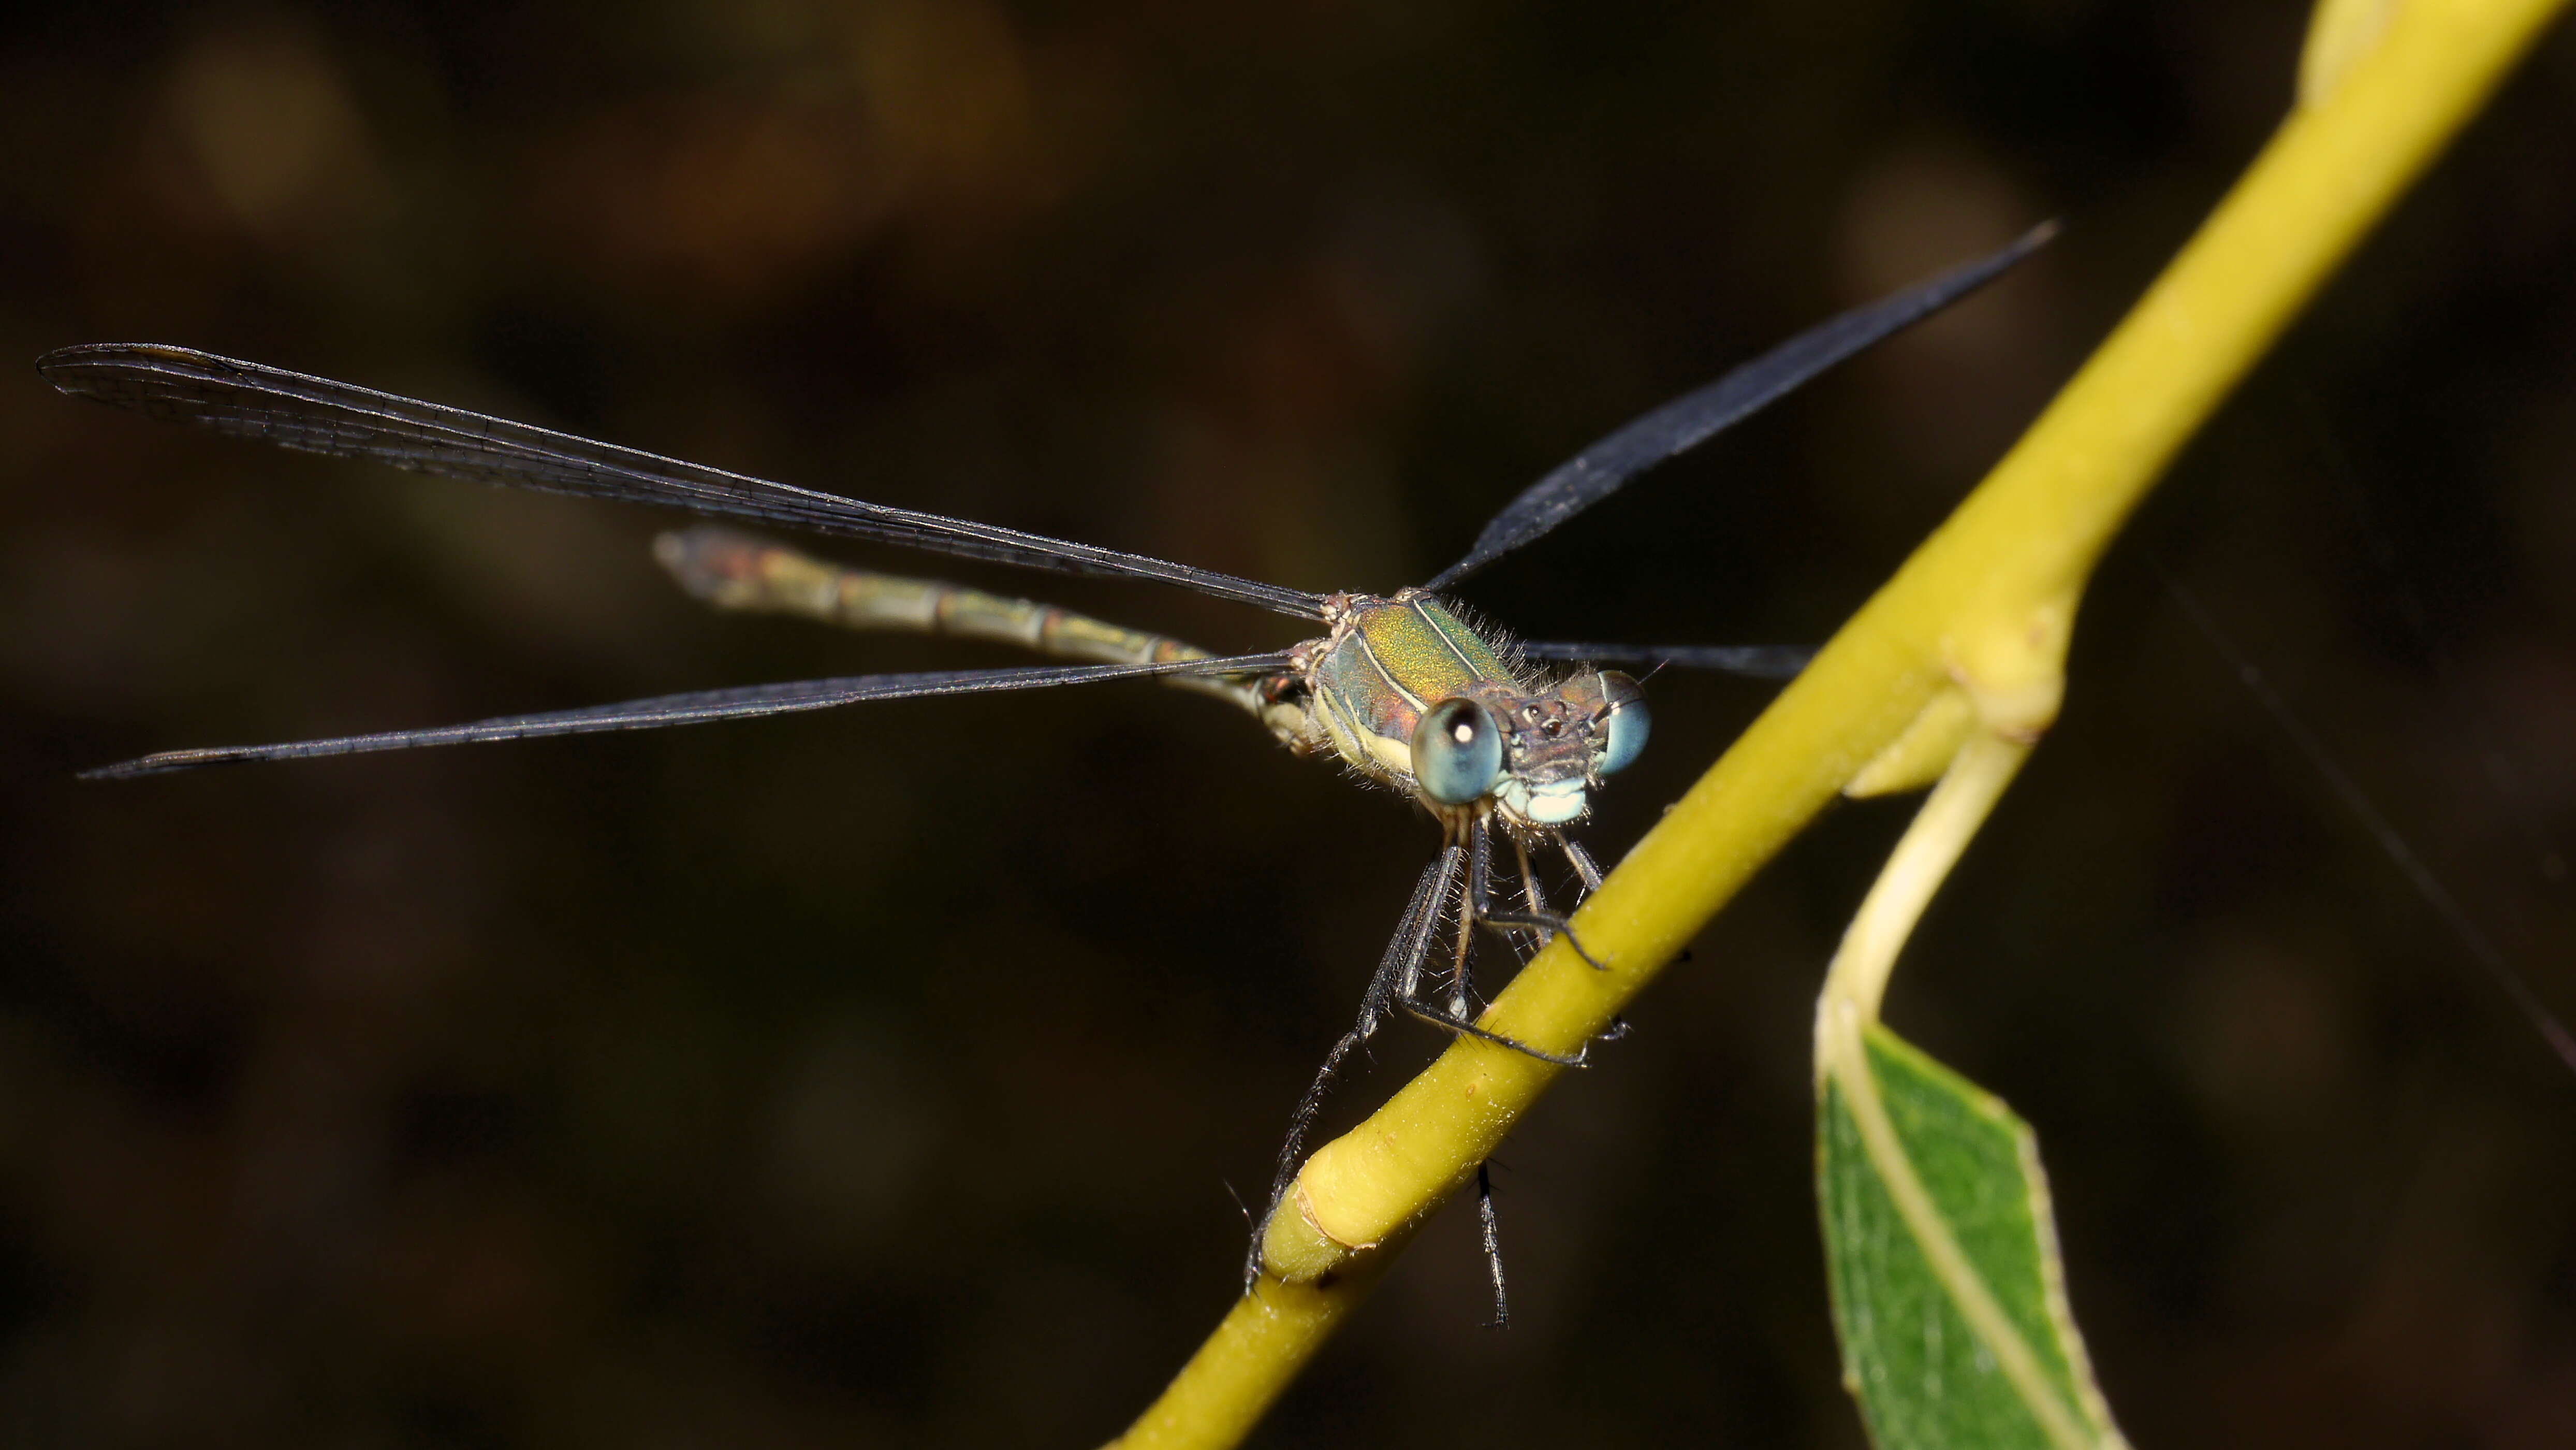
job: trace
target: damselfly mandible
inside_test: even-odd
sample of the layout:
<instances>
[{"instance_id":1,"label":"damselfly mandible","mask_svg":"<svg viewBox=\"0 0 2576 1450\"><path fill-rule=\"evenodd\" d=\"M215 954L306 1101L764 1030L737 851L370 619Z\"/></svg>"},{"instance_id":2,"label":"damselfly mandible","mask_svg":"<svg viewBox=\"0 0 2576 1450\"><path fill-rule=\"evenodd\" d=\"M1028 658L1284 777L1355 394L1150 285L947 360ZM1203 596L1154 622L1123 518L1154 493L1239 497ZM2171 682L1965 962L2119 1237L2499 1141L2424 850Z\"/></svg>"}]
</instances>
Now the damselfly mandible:
<instances>
[{"instance_id":1,"label":"damselfly mandible","mask_svg":"<svg viewBox=\"0 0 2576 1450\"><path fill-rule=\"evenodd\" d=\"M1468 967L1473 928L1574 937L1541 896L1530 851L1558 851L1587 891L1601 879L1593 860L1563 832L1587 813L1590 794L1643 748L1648 720L1638 682L1607 664L1644 662L1774 673L1796 668L1770 651L1582 644L1512 644L1468 624L1443 596L1453 585L1595 504L1640 472L1713 436L1828 368L1988 283L2047 240L2045 226L1998 252L1831 320L1609 434L1527 489L1488 522L1467 554L1423 585L1386 595L1310 593L1118 551L783 485L469 412L174 346L110 344L60 348L37 361L40 374L62 391L272 444L486 483L643 503L1055 572L1156 580L1322 624L1323 635L1277 653L1224 657L1046 605L836 566L716 527L661 538L659 556L689 590L722 607L799 613L858 628L908 630L1004 641L1084 664L847 677L699 692L443 727L265 745L174 750L87 772L89 778L129 778L204 766L662 726L818 709L864 701L1150 677L1235 702L1297 753L1329 756L1417 801L1443 828L1443 847L1423 873L1350 1031L1334 1046L1295 1114L1272 1187L1273 1208L1293 1173L1306 1128L1341 1061L1394 1010L1558 1062L1575 1062L1490 1034L1474 1023ZM1425 997L1424 969L1441 923L1454 922L1441 997ZM1496 837L1509 847L1517 907L1495 902ZM1574 661L1571 672L1551 673L1541 661Z\"/></svg>"}]
</instances>

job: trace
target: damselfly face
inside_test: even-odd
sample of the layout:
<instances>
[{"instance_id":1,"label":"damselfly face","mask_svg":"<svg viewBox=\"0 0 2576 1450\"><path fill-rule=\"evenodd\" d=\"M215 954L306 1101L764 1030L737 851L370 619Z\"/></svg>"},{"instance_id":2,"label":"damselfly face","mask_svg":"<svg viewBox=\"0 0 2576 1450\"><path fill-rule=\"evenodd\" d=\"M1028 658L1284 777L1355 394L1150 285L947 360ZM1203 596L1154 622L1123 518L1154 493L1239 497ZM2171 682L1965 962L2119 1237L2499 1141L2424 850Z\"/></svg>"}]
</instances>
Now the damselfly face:
<instances>
[{"instance_id":1,"label":"damselfly face","mask_svg":"<svg viewBox=\"0 0 2576 1450\"><path fill-rule=\"evenodd\" d=\"M1508 825L1540 830L1578 820L1588 808L1588 791L1635 758L1646 738L1648 718L1636 681L1618 671L1580 673L1551 688L1527 690L1503 681L1480 681L1420 714L1409 746L1416 790L1435 806L1466 807L1488 798Z\"/></svg>"}]
</instances>

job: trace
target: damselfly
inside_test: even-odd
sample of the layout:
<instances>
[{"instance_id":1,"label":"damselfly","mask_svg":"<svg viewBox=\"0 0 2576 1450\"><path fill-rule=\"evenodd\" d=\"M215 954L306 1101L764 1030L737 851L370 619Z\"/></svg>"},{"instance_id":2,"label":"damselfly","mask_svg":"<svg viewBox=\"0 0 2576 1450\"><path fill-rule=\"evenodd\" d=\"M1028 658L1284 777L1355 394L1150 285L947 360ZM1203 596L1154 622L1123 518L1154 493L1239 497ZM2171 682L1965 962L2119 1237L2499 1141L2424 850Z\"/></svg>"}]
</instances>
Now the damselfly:
<instances>
[{"instance_id":1,"label":"damselfly","mask_svg":"<svg viewBox=\"0 0 2576 1450\"><path fill-rule=\"evenodd\" d=\"M1607 665L1649 663L1785 674L1796 662L1762 650L1509 642L1470 625L1444 596L1456 584L1596 503L1644 470L1702 442L1835 364L1988 283L2047 240L2045 226L1998 252L1833 319L1609 434L1522 492L1484 527L1467 554L1424 584L1387 595L1306 592L1119 551L788 486L469 412L174 346L111 344L61 348L38 360L39 373L63 391L292 449L379 461L409 470L529 489L636 502L1054 572L1155 580L1307 620L1325 632L1282 652L1225 657L1046 605L832 565L715 527L662 537L656 552L689 590L725 608L801 613L855 628L905 630L1005 641L1083 664L845 677L707 691L450 726L265 745L174 750L87 772L90 778L129 778L203 766L676 725L907 697L1015 690L1147 676L1234 702L1295 752L1330 757L1418 802L1441 826L1442 849L1422 873L1350 1031L1334 1046L1294 1115L1269 1200L1275 1208L1321 1098L1343 1059L1394 1011L1560 1063L1578 1062L1493 1035L1473 1022L1469 958L1474 928L1575 938L1540 893L1531 850L1561 853L1586 892L1601 880L1597 865L1564 831L1588 812L1590 793L1638 755L1649 723L1638 681ZM1425 995L1424 972L1442 923L1454 922L1440 997ZM1495 901L1496 837L1509 848L1519 905Z\"/></svg>"}]
</instances>

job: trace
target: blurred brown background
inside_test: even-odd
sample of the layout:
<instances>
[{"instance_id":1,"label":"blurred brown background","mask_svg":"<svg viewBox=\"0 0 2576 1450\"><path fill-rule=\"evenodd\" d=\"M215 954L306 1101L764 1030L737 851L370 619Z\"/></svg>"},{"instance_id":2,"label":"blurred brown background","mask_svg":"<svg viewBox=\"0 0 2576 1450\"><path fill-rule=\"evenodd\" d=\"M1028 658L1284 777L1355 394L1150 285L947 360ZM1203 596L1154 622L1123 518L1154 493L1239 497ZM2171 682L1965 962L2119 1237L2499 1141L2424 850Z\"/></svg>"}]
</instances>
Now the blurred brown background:
<instances>
[{"instance_id":1,"label":"blurred brown background","mask_svg":"<svg viewBox=\"0 0 2576 1450\"><path fill-rule=\"evenodd\" d=\"M1122 1427L1228 1304L1249 1193L1434 843L1429 826L1198 699L1139 686L891 705L761 723L80 786L71 770L159 748L399 727L802 675L1015 662L1002 652L699 613L649 563L650 512L519 496L229 444L53 396L24 364L78 340L179 341L524 417L745 470L1320 588L1388 588L1431 574L1511 492L1599 433L1798 327L2058 215L2067 235L2026 271L1476 580L1469 602L1535 637L1816 642L1972 484L2251 155L2286 104L2302 7L2213 3L1063 5L924 0L404 5L59 6L0 41L0 657L0 1440L23 1446L1086 1445ZM2067 715L1917 939L1890 1006L1899 1028L2022 1107L2043 1133L2080 1313L2113 1403L2140 1445L2557 1446L2576 1441L2576 1085L2166 597L2156 560L2204 598L2560 1012L2576 1013L2576 174L2576 36L2559 33L2177 469L2087 602ZM1269 1421L1262 1444L1859 1444L1837 1377L1809 1196L1808 1003L1834 939L1908 807L1847 806L1773 868L1505 1152L1498 1186L1519 1322L1491 1333L1468 1222L1446 1216ZM1665 674L1651 754L1608 795L1587 839L1613 859L1763 702L1760 685ZM1291 641L1279 620L1164 590L1013 575L850 550L1248 649ZM1434 1045L1400 1026L1335 1110L1346 1123Z\"/></svg>"}]
</instances>

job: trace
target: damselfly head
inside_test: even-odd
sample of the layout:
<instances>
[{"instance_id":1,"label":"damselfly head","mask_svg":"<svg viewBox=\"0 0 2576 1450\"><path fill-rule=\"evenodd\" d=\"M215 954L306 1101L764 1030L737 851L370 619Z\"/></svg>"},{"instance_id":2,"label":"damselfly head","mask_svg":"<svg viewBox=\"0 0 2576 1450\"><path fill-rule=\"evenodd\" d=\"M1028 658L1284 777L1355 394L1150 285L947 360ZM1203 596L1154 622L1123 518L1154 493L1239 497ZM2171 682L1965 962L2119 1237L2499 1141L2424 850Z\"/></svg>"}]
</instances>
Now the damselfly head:
<instances>
[{"instance_id":1,"label":"damselfly head","mask_svg":"<svg viewBox=\"0 0 2576 1450\"><path fill-rule=\"evenodd\" d=\"M1528 691L1486 681L1423 712L1412 741L1413 774L1424 795L1436 804L1458 806L1489 796L1508 823L1535 828L1561 826L1586 814L1590 789L1637 757L1647 737L1647 716L1641 690L1633 679L1617 671L1583 672L1551 687Z\"/></svg>"}]
</instances>

